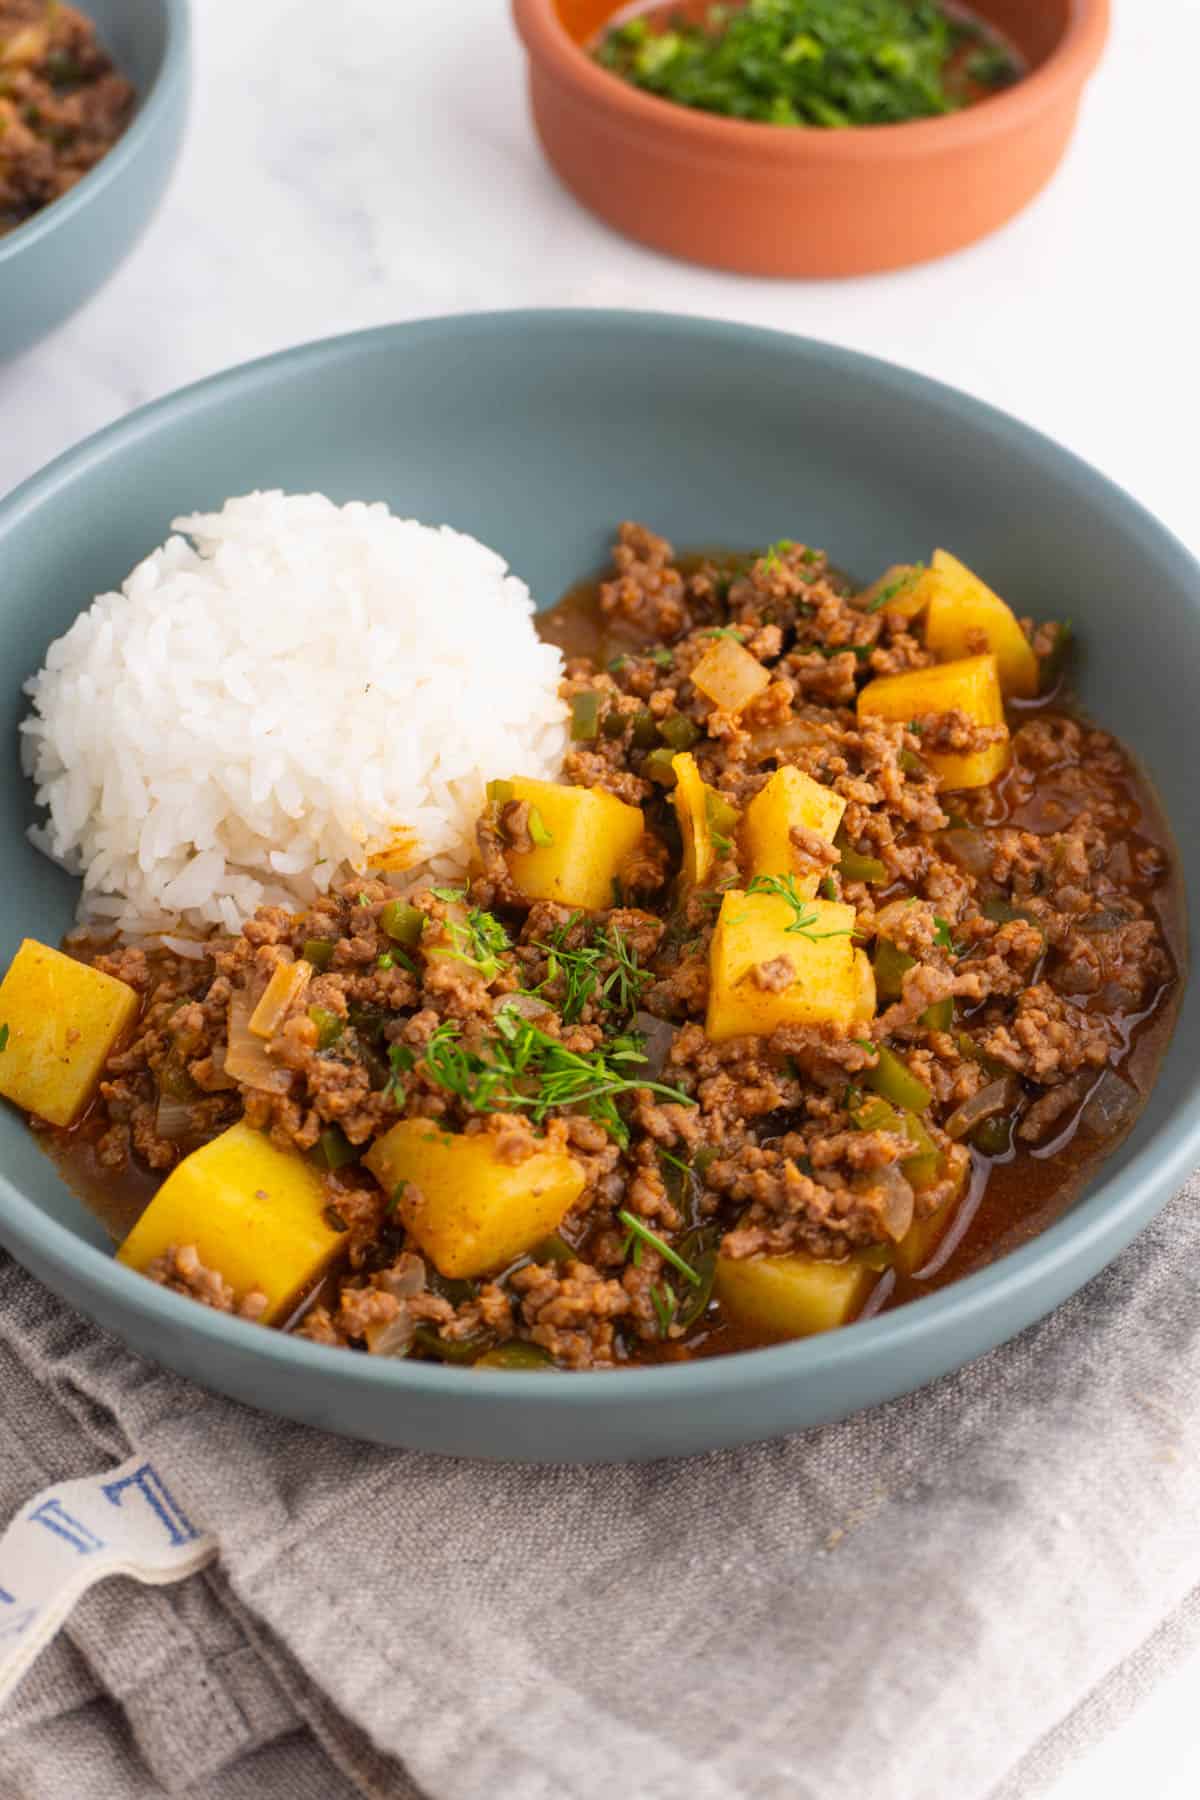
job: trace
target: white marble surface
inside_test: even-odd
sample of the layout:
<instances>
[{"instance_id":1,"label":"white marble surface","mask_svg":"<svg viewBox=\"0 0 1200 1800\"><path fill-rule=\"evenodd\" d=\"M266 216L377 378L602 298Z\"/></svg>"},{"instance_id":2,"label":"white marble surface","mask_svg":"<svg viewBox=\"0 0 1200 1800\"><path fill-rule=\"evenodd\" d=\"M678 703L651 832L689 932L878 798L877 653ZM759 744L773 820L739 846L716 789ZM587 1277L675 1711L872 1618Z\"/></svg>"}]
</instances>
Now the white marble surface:
<instances>
[{"instance_id":1,"label":"white marble surface","mask_svg":"<svg viewBox=\"0 0 1200 1800\"><path fill-rule=\"evenodd\" d=\"M622 242L575 207L542 165L525 112L521 58L503 0L196 0L196 94L191 135L167 205L134 257L88 308L25 358L0 370L0 493L87 433L145 401L224 366L310 338L429 313L535 305L616 305L714 315L790 329L876 352L960 385L1031 420L1114 475L1200 550L1196 496L1200 408L1195 200L1195 72L1200 63L1200 0L1116 0L1118 22L1109 58L1087 99L1079 137L1055 186L1021 219L991 241L935 267L849 284L768 284L688 268ZM1062 1783L1055 1800L1135 1792L1145 1800L1191 1800L1200 1789L1200 1740L1194 1664Z\"/></svg>"}]
</instances>

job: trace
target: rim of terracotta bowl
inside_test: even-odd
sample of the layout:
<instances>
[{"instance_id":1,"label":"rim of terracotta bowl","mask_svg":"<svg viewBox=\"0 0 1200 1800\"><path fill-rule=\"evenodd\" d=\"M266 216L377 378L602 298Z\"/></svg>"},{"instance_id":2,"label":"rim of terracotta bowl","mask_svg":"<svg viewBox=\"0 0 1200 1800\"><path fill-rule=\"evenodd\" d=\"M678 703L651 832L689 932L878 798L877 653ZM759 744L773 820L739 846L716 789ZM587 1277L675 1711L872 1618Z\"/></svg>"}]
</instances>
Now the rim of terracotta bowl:
<instances>
[{"instance_id":1,"label":"rim of terracotta bowl","mask_svg":"<svg viewBox=\"0 0 1200 1800\"><path fill-rule=\"evenodd\" d=\"M131 123L110 150L68 191L0 237L0 271L32 243L70 225L72 219L106 188L119 181L143 152L156 127L160 115L178 105L187 82L191 29L190 0L158 0L164 23L164 46L160 66L148 90L141 96Z\"/></svg>"},{"instance_id":2,"label":"rim of terracotta bowl","mask_svg":"<svg viewBox=\"0 0 1200 1800\"><path fill-rule=\"evenodd\" d=\"M732 119L690 108L635 87L598 65L572 36L561 19L555 0L513 0L516 23L531 59L630 134L654 139L660 150L673 139L681 153L698 160L707 155L788 165L816 162L884 161L968 148L1017 131L1059 102L1065 89L1082 88L1100 60L1109 31L1111 0L1071 0L1067 25L1054 49L1033 72L984 103L949 115L892 125L790 131L771 124Z\"/></svg>"}]
</instances>

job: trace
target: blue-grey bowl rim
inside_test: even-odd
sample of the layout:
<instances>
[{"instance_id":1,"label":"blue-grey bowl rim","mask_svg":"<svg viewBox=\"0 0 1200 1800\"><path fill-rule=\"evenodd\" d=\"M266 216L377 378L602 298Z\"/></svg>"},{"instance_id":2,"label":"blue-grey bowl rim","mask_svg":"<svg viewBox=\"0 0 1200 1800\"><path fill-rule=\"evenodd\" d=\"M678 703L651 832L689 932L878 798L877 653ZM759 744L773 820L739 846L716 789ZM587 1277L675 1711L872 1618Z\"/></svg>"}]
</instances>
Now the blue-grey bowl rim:
<instances>
[{"instance_id":1,"label":"blue-grey bowl rim","mask_svg":"<svg viewBox=\"0 0 1200 1800\"><path fill-rule=\"evenodd\" d=\"M158 118L179 102L181 86L186 89L191 32L190 0L159 0L166 22L166 39L161 66L148 92L141 97L132 122L114 146L66 193L0 238L0 277L6 264L35 242L69 226L72 219L112 184L119 181L139 156L146 141L152 136Z\"/></svg>"},{"instance_id":2,"label":"blue-grey bowl rim","mask_svg":"<svg viewBox=\"0 0 1200 1800\"><path fill-rule=\"evenodd\" d=\"M1174 1115L1116 1176L1098 1177L1092 1189L1056 1223L998 1261L900 1309L826 1335L754 1351L667 1366L575 1372L570 1376L573 1403L584 1409L620 1398L658 1404L680 1395L736 1393L755 1375L757 1387L788 1376L811 1380L936 1335L977 1314L1018 1313L1009 1303L1065 1266L1088 1261L1087 1252L1108 1236L1120 1248L1124 1223L1146 1224L1200 1163L1200 1070ZM787 333L694 316L649 312L563 308L449 315L388 325L299 345L210 376L138 409L65 453L0 501L0 537L27 511L47 503L59 487L162 421L219 403L228 390L267 381L284 369L304 370L401 339L528 331L539 324L617 332L632 325L712 341L787 345L905 391L934 390L949 413L985 420L1011 446L1015 440L1030 453L1051 454L1080 481L1107 494L1124 512L1131 531L1151 539L1159 556L1168 555L1200 600L1200 561L1132 495L1055 440L974 396L880 358ZM9 1244L28 1244L42 1264L85 1280L122 1310L260 1358L277 1369L331 1373L335 1364L345 1377L348 1353L217 1313L147 1281L43 1213L0 1172ZM353 1374L366 1389L440 1397L449 1404L464 1388L464 1372L436 1364L355 1357ZM539 1373L479 1370L468 1378L471 1396L511 1395L518 1383L531 1399L545 1384Z\"/></svg>"}]
</instances>

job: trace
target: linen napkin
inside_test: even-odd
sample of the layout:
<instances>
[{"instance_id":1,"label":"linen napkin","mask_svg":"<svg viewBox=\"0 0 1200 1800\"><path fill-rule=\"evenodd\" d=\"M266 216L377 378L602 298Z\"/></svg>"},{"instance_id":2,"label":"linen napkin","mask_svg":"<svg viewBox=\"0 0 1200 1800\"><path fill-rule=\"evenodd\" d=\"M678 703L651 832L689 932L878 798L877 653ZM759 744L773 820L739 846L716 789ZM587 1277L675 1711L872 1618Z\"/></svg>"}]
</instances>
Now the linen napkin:
<instances>
[{"instance_id":1,"label":"linen napkin","mask_svg":"<svg viewBox=\"0 0 1200 1800\"><path fill-rule=\"evenodd\" d=\"M113 1467L134 1451L151 1456L189 1517L219 1540L219 1561L175 1587L146 1589L115 1579L89 1592L0 1716L1 1800L138 1800L150 1794L202 1794L206 1800L480 1800L608 1800L613 1792L660 1800L1027 1800L1200 1639L1200 1180L1195 1180L1122 1258L1078 1296L1016 1341L919 1394L789 1440L682 1462L588 1468L488 1465L389 1451L321 1435L221 1400L133 1356L0 1257L0 1524L46 1482Z\"/></svg>"}]
</instances>

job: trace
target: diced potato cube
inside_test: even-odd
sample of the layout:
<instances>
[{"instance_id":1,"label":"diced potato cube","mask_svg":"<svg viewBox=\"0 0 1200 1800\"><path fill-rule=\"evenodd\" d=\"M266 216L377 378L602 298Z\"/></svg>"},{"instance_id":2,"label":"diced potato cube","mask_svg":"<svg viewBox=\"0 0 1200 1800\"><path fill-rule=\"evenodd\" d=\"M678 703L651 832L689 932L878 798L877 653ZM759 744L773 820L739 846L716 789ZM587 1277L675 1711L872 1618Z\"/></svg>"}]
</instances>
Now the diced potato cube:
<instances>
[{"instance_id":1,"label":"diced potato cube","mask_svg":"<svg viewBox=\"0 0 1200 1800\"><path fill-rule=\"evenodd\" d=\"M528 801L550 842L526 852L506 852L506 860L514 884L527 899L553 901L587 910L599 910L614 905L614 883L619 877L621 866L640 841L645 826L641 809L629 806L602 790L555 784L516 776L511 783L514 799Z\"/></svg>"},{"instance_id":2,"label":"diced potato cube","mask_svg":"<svg viewBox=\"0 0 1200 1800\"><path fill-rule=\"evenodd\" d=\"M874 1019L877 1008L877 998L874 968L866 952L857 948L854 953L856 984L856 995L854 1017L862 1022Z\"/></svg>"},{"instance_id":3,"label":"diced potato cube","mask_svg":"<svg viewBox=\"0 0 1200 1800\"><path fill-rule=\"evenodd\" d=\"M995 656L987 654L876 679L860 691L857 714L905 722L958 709L980 726L1003 726L1004 712ZM966 789L988 785L1007 768L1012 752L1007 734L979 751L967 753L923 753L924 758L939 776L946 789Z\"/></svg>"},{"instance_id":4,"label":"diced potato cube","mask_svg":"<svg viewBox=\"0 0 1200 1800\"><path fill-rule=\"evenodd\" d=\"M694 757L691 753L682 753L673 757L671 764L677 778L672 798L680 830L684 858L683 871L685 882L694 886L703 884L708 878L716 860L716 853L711 834L708 813L710 791L701 776Z\"/></svg>"},{"instance_id":5,"label":"diced potato cube","mask_svg":"<svg viewBox=\"0 0 1200 1800\"><path fill-rule=\"evenodd\" d=\"M68 1127L92 1098L108 1054L139 1011L138 995L130 986L47 946L26 938L21 945L0 987L0 1094L52 1124Z\"/></svg>"},{"instance_id":6,"label":"diced potato cube","mask_svg":"<svg viewBox=\"0 0 1200 1800\"><path fill-rule=\"evenodd\" d=\"M563 1152L542 1150L518 1164L500 1160L491 1134L450 1135L427 1119L404 1120L376 1142L364 1161L388 1194L398 1193L397 1210L407 1229L445 1277L464 1279L500 1269L555 1231L584 1188L585 1174L577 1161Z\"/></svg>"},{"instance_id":7,"label":"diced potato cube","mask_svg":"<svg viewBox=\"0 0 1200 1800\"><path fill-rule=\"evenodd\" d=\"M777 770L747 806L742 828L742 841L751 877L794 874L798 868L797 853L791 837L792 829L810 830L832 844L846 807L845 799L790 765ZM796 876L797 890L808 897L815 897L820 881L819 871Z\"/></svg>"},{"instance_id":8,"label":"diced potato cube","mask_svg":"<svg viewBox=\"0 0 1200 1800\"><path fill-rule=\"evenodd\" d=\"M979 651L979 637L985 640L986 650L995 656L1003 694L1028 699L1036 696L1039 686L1039 667L1037 658L1012 609L977 576L949 553L939 549L935 552L930 573L931 590L925 627L925 645L943 660L961 659Z\"/></svg>"},{"instance_id":9,"label":"diced potato cube","mask_svg":"<svg viewBox=\"0 0 1200 1800\"><path fill-rule=\"evenodd\" d=\"M716 1296L731 1321L759 1339L778 1340L801 1338L835 1329L851 1322L863 1308L880 1276L876 1259L855 1255L842 1262L820 1261L802 1254L735 1259L718 1256L714 1287Z\"/></svg>"},{"instance_id":10,"label":"diced potato cube","mask_svg":"<svg viewBox=\"0 0 1200 1800\"><path fill-rule=\"evenodd\" d=\"M695 686L721 710L731 713L738 713L769 685L771 677L768 670L733 636L721 636L716 638L692 670L691 678Z\"/></svg>"},{"instance_id":11,"label":"diced potato cube","mask_svg":"<svg viewBox=\"0 0 1200 1800\"><path fill-rule=\"evenodd\" d=\"M932 590L931 571L920 565L892 565L870 588L859 596L857 603L864 611L897 615L910 620L920 615L928 605Z\"/></svg>"},{"instance_id":12,"label":"diced potato cube","mask_svg":"<svg viewBox=\"0 0 1200 1800\"><path fill-rule=\"evenodd\" d=\"M313 1165L297 1154L277 1148L266 1135L240 1123L183 1159L166 1179L119 1250L117 1260L142 1271L173 1246L194 1245L203 1266L220 1272L239 1300L254 1288L267 1294L266 1324L285 1321L306 1289L315 1283L345 1247L345 1233L334 1229L326 1218L327 1195L321 1176Z\"/></svg>"},{"instance_id":13,"label":"diced potato cube","mask_svg":"<svg viewBox=\"0 0 1200 1800\"><path fill-rule=\"evenodd\" d=\"M766 1036L785 1024L851 1023L863 1016L866 980L851 939L857 915L849 905L815 900L806 901L801 914L783 897L732 890L725 895L710 949L710 986L706 1031L715 1042L743 1035Z\"/></svg>"}]
</instances>

